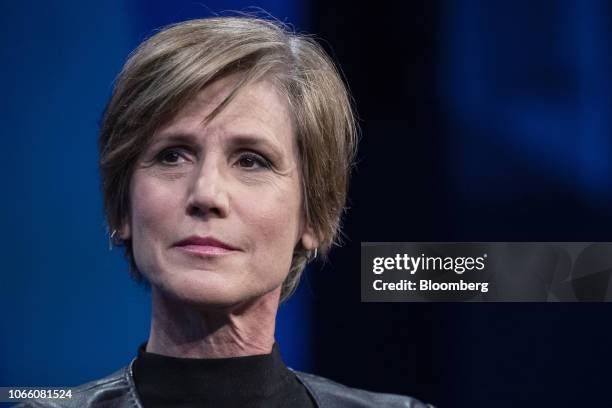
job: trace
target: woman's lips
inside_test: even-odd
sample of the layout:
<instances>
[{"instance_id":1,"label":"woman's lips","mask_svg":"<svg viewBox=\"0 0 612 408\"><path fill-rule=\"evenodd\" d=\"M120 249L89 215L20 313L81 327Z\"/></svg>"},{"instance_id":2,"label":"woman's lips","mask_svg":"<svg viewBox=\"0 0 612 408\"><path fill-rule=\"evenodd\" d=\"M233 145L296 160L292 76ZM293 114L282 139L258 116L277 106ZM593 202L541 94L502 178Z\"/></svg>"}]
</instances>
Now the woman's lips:
<instances>
[{"instance_id":1,"label":"woman's lips","mask_svg":"<svg viewBox=\"0 0 612 408\"><path fill-rule=\"evenodd\" d=\"M228 254L234 252L234 250L220 247L219 246L205 245L200 245L191 244L187 245L183 245L176 247L179 249L186 252L194 254L211 256Z\"/></svg>"},{"instance_id":2,"label":"woman's lips","mask_svg":"<svg viewBox=\"0 0 612 408\"><path fill-rule=\"evenodd\" d=\"M238 249L213 237L208 237L192 236L180 241L175 245L178 249L192 254L213 256L218 255L223 255L231 253Z\"/></svg>"}]
</instances>

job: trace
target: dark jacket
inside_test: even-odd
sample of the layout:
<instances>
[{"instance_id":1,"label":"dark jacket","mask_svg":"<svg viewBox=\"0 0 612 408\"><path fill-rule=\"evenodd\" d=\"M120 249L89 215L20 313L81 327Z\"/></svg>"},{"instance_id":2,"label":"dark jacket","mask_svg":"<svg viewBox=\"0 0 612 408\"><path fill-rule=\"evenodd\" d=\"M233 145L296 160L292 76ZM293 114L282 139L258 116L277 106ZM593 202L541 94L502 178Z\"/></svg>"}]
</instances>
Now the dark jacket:
<instances>
[{"instance_id":1,"label":"dark jacket","mask_svg":"<svg viewBox=\"0 0 612 408\"><path fill-rule=\"evenodd\" d=\"M132 374L132 361L130 365L124 367L104 378L90 382L72 389L72 398L60 400L39 400L22 403L13 408L30 408L39 407L60 408L143 408L138 397ZM327 379L310 374L294 371L298 379L306 388L319 408L355 408L378 407L433 408L433 406L424 404L412 398L398 395L377 393L347 387Z\"/></svg>"}]
</instances>

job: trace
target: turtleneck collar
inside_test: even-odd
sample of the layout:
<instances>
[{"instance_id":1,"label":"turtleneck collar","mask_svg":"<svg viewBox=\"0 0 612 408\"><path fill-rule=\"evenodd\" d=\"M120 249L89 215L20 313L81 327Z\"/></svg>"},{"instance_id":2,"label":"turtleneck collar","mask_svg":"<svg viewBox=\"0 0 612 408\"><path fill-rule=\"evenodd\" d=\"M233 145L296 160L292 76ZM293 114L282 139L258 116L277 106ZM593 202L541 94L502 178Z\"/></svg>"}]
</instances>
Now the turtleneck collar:
<instances>
[{"instance_id":1,"label":"turtleneck collar","mask_svg":"<svg viewBox=\"0 0 612 408\"><path fill-rule=\"evenodd\" d=\"M138 350L138 356L133 365L134 381L144 407L169 406L252 406L277 406L276 402L282 404L288 401L311 400L304 388L283 362L277 343L270 354L228 358L206 359L169 357L145 351L147 343L143 343Z\"/></svg>"}]
</instances>

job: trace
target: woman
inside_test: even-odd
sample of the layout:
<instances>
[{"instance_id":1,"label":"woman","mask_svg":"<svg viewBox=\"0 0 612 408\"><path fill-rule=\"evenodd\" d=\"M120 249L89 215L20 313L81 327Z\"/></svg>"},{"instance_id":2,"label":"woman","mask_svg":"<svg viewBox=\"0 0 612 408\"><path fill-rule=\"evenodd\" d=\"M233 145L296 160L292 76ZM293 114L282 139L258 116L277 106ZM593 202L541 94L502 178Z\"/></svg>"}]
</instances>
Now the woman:
<instances>
[{"instance_id":1,"label":"woman","mask_svg":"<svg viewBox=\"0 0 612 408\"><path fill-rule=\"evenodd\" d=\"M134 277L151 285L152 308L150 337L131 364L111 375L73 390L72 399L61 403L77 407L245 406L262 407L425 406L411 398L351 389L322 378L290 370L283 364L273 337L278 305L292 293L307 262L328 253L337 236L356 144L354 119L347 90L330 60L314 41L294 34L274 22L254 18L236 17L188 21L166 28L139 46L124 66L103 117L100 136L101 171L106 213L113 243L124 247Z\"/></svg>"}]
</instances>

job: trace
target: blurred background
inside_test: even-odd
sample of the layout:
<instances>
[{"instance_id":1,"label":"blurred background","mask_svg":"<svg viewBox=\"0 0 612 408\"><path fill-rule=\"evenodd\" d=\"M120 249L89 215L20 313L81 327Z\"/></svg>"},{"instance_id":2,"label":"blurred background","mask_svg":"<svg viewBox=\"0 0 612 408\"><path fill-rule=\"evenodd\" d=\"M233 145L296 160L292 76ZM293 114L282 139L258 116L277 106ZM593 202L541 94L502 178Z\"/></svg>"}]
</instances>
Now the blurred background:
<instances>
[{"instance_id":1,"label":"blurred background","mask_svg":"<svg viewBox=\"0 0 612 408\"><path fill-rule=\"evenodd\" d=\"M0 386L73 386L105 375L128 363L149 334L149 294L131 281L120 250L109 252L97 168L97 133L99 119L115 78L130 51L156 29L170 23L255 6L302 31L315 34L342 69L356 101L362 132L358 167L351 185L345 247L333 251L329 264L308 269L297 294L281 308L277 340L288 364L360 388L412 395L440 407L540 407L610 406L608 391L612 361L612 305L606 303L544 304L372 304L360 302L360 243L364 241L612 241L612 59L612 3L601 0L486 1L480 0L411 2L360 7L353 1L176 1L115 0L92 2L4 2L0 16L3 95L1 103L3 175L0 286Z\"/></svg>"}]
</instances>

